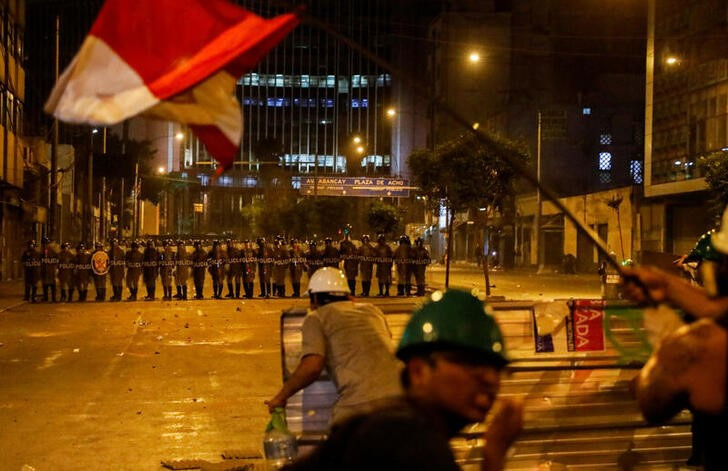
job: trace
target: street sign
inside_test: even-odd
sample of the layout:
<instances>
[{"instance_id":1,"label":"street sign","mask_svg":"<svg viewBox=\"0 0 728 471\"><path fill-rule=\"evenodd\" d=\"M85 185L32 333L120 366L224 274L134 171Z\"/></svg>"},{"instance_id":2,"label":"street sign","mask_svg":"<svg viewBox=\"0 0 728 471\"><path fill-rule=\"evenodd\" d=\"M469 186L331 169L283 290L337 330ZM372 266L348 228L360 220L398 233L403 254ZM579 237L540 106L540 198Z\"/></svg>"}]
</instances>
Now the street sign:
<instances>
[{"instance_id":1,"label":"street sign","mask_svg":"<svg viewBox=\"0 0 728 471\"><path fill-rule=\"evenodd\" d=\"M405 179L392 178L353 177L301 177L300 188L300 193L309 196L343 196L366 197L409 197L409 191L416 188L409 185Z\"/></svg>"}]
</instances>

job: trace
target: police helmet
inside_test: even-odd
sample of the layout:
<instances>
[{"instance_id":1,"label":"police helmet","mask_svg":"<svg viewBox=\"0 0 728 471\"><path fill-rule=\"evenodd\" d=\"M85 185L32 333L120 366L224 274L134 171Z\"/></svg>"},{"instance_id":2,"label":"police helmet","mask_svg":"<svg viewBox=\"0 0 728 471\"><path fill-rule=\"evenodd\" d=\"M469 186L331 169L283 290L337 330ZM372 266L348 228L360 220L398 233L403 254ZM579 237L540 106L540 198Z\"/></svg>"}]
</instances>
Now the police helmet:
<instances>
[{"instance_id":1,"label":"police helmet","mask_svg":"<svg viewBox=\"0 0 728 471\"><path fill-rule=\"evenodd\" d=\"M363 234L361 237L361 241L364 243L368 243L370 240L370 236L367 234Z\"/></svg>"}]
</instances>

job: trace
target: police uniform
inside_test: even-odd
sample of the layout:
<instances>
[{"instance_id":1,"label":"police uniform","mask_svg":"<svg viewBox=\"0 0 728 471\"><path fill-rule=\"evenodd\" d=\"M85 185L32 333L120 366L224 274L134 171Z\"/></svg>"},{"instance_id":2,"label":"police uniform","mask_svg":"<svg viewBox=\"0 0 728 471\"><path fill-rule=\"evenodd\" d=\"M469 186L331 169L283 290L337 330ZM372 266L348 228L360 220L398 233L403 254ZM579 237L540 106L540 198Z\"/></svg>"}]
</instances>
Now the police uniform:
<instances>
[{"instance_id":1,"label":"police uniform","mask_svg":"<svg viewBox=\"0 0 728 471\"><path fill-rule=\"evenodd\" d=\"M37 288L37 284L41 277L41 254L36 249L35 242L29 242L28 247L22 255L21 259L24 269L24 283L25 287L24 292L24 300L27 301L36 302Z\"/></svg>"},{"instance_id":2,"label":"police uniform","mask_svg":"<svg viewBox=\"0 0 728 471\"><path fill-rule=\"evenodd\" d=\"M86 301L88 290L88 285L90 281L92 272L91 259L91 254L86 249L84 245L80 244L77 250L76 259L75 275L76 281L76 287L79 292L79 301Z\"/></svg>"},{"instance_id":3,"label":"police uniform","mask_svg":"<svg viewBox=\"0 0 728 471\"><path fill-rule=\"evenodd\" d=\"M195 287L195 299L203 299L204 295L203 292L208 260L207 254L199 241L195 241L195 250L192 255L193 279Z\"/></svg>"},{"instance_id":4,"label":"police uniform","mask_svg":"<svg viewBox=\"0 0 728 471\"><path fill-rule=\"evenodd\" d=\"M272 268L274 259L274 255L272 250L266 243L264 238L260 238L258 241L257 260L258 258L258 274L260 286L260 292L259 297L269 297L273 294L271 284Z\"/></svg>"},{"instance_id":5,"label":"police uniform","mask_svg":"<svg viewBox=\"0 0 728 471\"><path fill-rule=\"evenodd\" d=\"M361 296L368 297L370 292L372 275L373 273L373 263L376 256L375 249L370 243L369 235L362 235L362 243L357 252L359 263L359 275L361 280L362 288Z\"/></svg>"},{"instance_id":6,"label":"police uniform","mask_svg":"<svg viewBox=\"0 0 728 471\"><path fill-rule=\"evenodd\" d=\"M424 241L420 238L418 238L415 243L415 247L413 249L413 254L412 258L414 275L417 288L416 296L424 296L425 292L426 268L431 260L428 250L424 246Z\"/></svg>"},{"instance_id":7,"label":"police uniform","mask_svg":"<svg viewBox=\"0 0 728 471\"><path fill-rule=\"evenodd\" d=\"M379 296L390 296L389 289L392 279L392 262L393 253L390 247L386 243L384 236L379 236L377 246L375 247L376 255L376 276L378 281L379 291Z\"/></svg>"},{"instance_id":8,"label":"police uniform","mask_svg":"<svg viewBox=\"0 0 728 471\"><path fill-rule=\"evenodd\" d=\"M126 263L125 258L125 252L123 248L119 246L117 240L112 240L109 252L109 276L112 287L112 293L111 301L121 301L122 295L124 276L124 272Z\"/></svg>"},{"instance_id":9,"label":"police uniform","mask_svg":"<svg viewBox=\"0 0 728 471\"><path fill-rule=\"evenodd\" d=\"M294 239L291 242L291 247L289 251L289 261L290 259L289 270L293 291L293 297L300 297L300 288L302 275L304 271L306 263L305 255L298 241Z\"/></svg>"},{"instance_id":10,"label":"police uniform","mask_svg":"<svg viewBox=\"0 0 728 471\"><path fill-rule=\"evenodd\" d=\"M70 249L70 244L64 243L61 251L58 257L59 258L58 271L58 280L60 285L61 295L60 300L62 301L71 302L74 286L75 254Z\"/></svg>"},{"instance_id":11,"label":"police uniform","mask_svg":"<svg viewBox=\"0 0 728 471\"><path fill-rule=\"evenodd\" d=\"M411 244L408 236L404 235L400 237L399 245L394 252L394 259L397 275L397 296L409 295L411 287L411 270L409 264L411 256Z\"/></svg>"},{"instance_id":12,"label":"police uniform","mask_svg":"<svg viewBox=\"0 0 728 471\"><path fill-rule=\"evenodd\" d=\"M160 255L160 277L164 291L163 300L172 300L172 286L175 262L174 251L170 242L168 240L163 242L164 247L163 251Z\"/></svg>"},{"instance_id":13,"label":"police uniform","mask_svg":"<svg viewBox=\"0 0 728 471\"><path fill-rule=\"evenodd\" d=\"M222 295L223 287L225 260L225 256L218 242L215 240L208 256L208 269L211 275L213 287L213 297L216 299L221 299Z\"/></svg>"},{"instance_id":14,"label":"police uniform","mask_svg":"<svg viewBox=\"0 0 728 471\"><path fill-rule=\"evenodd\" d=\"M289 251L283 240L277 240L274 252L273 281L273 294L279 297L285 297L285 280L288 270L290 262L289 257Z\"/></svg>"},{"instance_id":15,"label":"police uniform","mask_svg":"<svg viewBox=\"0 0 728 471\"><path fill-rule=\"evenodd\" d=\"M187 283L189 277L192 261L186 247L182 241L178 241L177 246L177 250L174 257L175 269L175 281L177 290L176 299L187 300L187 293L188 290Z\"/></svg>"},{"instance_id":16,"label":"police uniform","mask_svg":"<svg viewBox=\"0 0 728 471\"><path fill-rule=\"evenodd\" d=\"M94 271L92 265L92 274L94 286L96 293L95 301L105 301L106 287L108 268L108 266L102 267L98 267ZM98 253L102 253L107 255L103 248L102 244L98 243L92 255L92 264L93 262L93 256Z\"/></svg>"},{"instance_id":17,"label":"police uniform","mask_svg":"<svg viewBox=\"0 0 728 471\"><path fill-rule=\"evenodd\" d=\"M227 246L227 260L228 264L227 277L228 293L225 297L234 298L240 298L240 290L242 275L242 251L236 247L234 241L228 239Z\"/></svg>"},{"instance_id":18,"label":"police uniform","mask_svg":"<svg viewBox=\"0 0 728 471\"><path fill-rule=\"evenodd\" d=\"M332 238L325 238L325 245L322 254L323 266L337 268L339 267L340 257L339 251L333 246Z\"/></svg>"},{"instance_id":19,"label":"police uniform","mask_svg":"<svg viewBox=\"0 0 728 471\"><path fill-rule=\"evenodd\" d=\"M339 251L343 264L344 272L346 276L348 285L352 294L355 294L356 290L356 279L358 272L359 259L356 247L353 242L347 237L339 243Z\"/></svg>"},{"instance_id":20,"label":"police uniform","mask_svg":"<svg viewBox=\"0 0 728 471\"><path fill-rule=\"evenodd\" d=\"M243 286L245 293L245 297L249 299L254 297L254 283L256 275L257 263L257 259L256 254L249 240L244 241L244 247L242 251L242 266L241 266L243 282Z\"/></svg>"},{"instance_id":21,"label":"police uniform","mask_svg":"<svg viewBox=\"0 0 728 471\"><path fill-rule=\"evenodd\" d=\"M317 270L323 266L322 254L316 247L316 243L312 241L309 244L309 248L306 254L307 266L307 275L310 280L313 275Z\"/></svg>"},{"instance_id":22,"label":"police uniform","mask_svg":"<svg viewBox=\"0 0 728 471\"><path fill-rule=\"evenodd\" d=\"M50 240L44 240L41 252L41 274L43 286L43 301L48 303L49 297L49 290L50 292L52 302L56 303L56 275L59 263L58 254L50 245Z\"/></svg>"},{"instance_id":23,"label":"police uniform","mask_svg":"<svg viewBox=\"0 0 728 471\"><path fill-rule=\"evenodd\" d=\"M137 301L138 287L139 280L142 274L144 255L139 249L139 245L137 242L133 242L130 249L126 255L126 268L127 266L126 279L127 287L130 293L128 300L133 301Z\"/></svg>"}]
</instances>

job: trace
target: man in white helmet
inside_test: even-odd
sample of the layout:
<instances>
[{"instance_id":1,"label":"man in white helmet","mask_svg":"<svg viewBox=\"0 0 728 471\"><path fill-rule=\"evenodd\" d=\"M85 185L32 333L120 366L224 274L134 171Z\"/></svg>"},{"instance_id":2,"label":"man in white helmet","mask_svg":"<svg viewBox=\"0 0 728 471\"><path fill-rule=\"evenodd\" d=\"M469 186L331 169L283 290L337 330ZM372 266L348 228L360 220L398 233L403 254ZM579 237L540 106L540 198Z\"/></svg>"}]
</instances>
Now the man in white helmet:
<instances>
[{"instance_id":1,"label":"man in white helmet","mask_svg":"<svg viewBox=\"0 0 728 471\"><path fill-rule=\"evenodd\" d=\"M394 355L390 331L383 313L376 307L370 304L355 302L349 298L350 292L346 277L338 268L325 267L316 271L310 280L308 289L311 309L304 319L301 360L297 368L275 396L266 403L271 411L276 407L283 407L292 395L314 382L325 368L336 386L339 396L332 411L332 423L337 423L355 414L372 410L402 392L399 380L401 365Z\"/></svg>"}]
</instances>

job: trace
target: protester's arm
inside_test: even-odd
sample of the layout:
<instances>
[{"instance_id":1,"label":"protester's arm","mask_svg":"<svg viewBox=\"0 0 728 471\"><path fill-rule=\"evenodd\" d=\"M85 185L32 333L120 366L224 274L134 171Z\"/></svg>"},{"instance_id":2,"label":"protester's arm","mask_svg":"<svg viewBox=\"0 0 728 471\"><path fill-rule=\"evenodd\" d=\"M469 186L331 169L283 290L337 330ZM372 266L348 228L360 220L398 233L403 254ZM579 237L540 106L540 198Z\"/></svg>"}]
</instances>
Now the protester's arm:
<instances>
[{"instance_id":1,"label":"protester's arm","mask_svg":"<svg viewBox=\"0 0 728 471\"><path fill-rule=\"evenodd\" d=\"M484 434L485 444L483 450L483 459L481 467L481 471L501 471L504 467L506 453L521 431L523 426L523 403L521 399L505 398L499 398L496 409L492 412L493 416Z\"/></svg>"},{"instance_id":2,"label":"protester's arm","mask_svg":"<svg viewBox=\"0 0 728 471\"><path fill-rule=\"evenodd\" d=\"M700 318L716 318L728 311L728 297L711 298L702 288L694 286L683 279L652 267L638 267L634 268L622 268L625 276L624 285L624 293L632 299L638 302L668 302L694 316ZM649 295L649 300L645 293L645 289ZM635 278L642 284L636 283Z\"/></svg>"},{"instance_id":3,"label":"protester's arm","mask_svg":"<svg viewBox=\"0 0 728 471\"><path fill-rule=\"evenodd\" d=\"M280 390L273 398L266 402L271 413L277 407L285 407L288 398L318 379L325 366L325 357L315 354L311 354L302 358L298 366L290 378L284 384Z\"/></svg>"}]
</instances>

